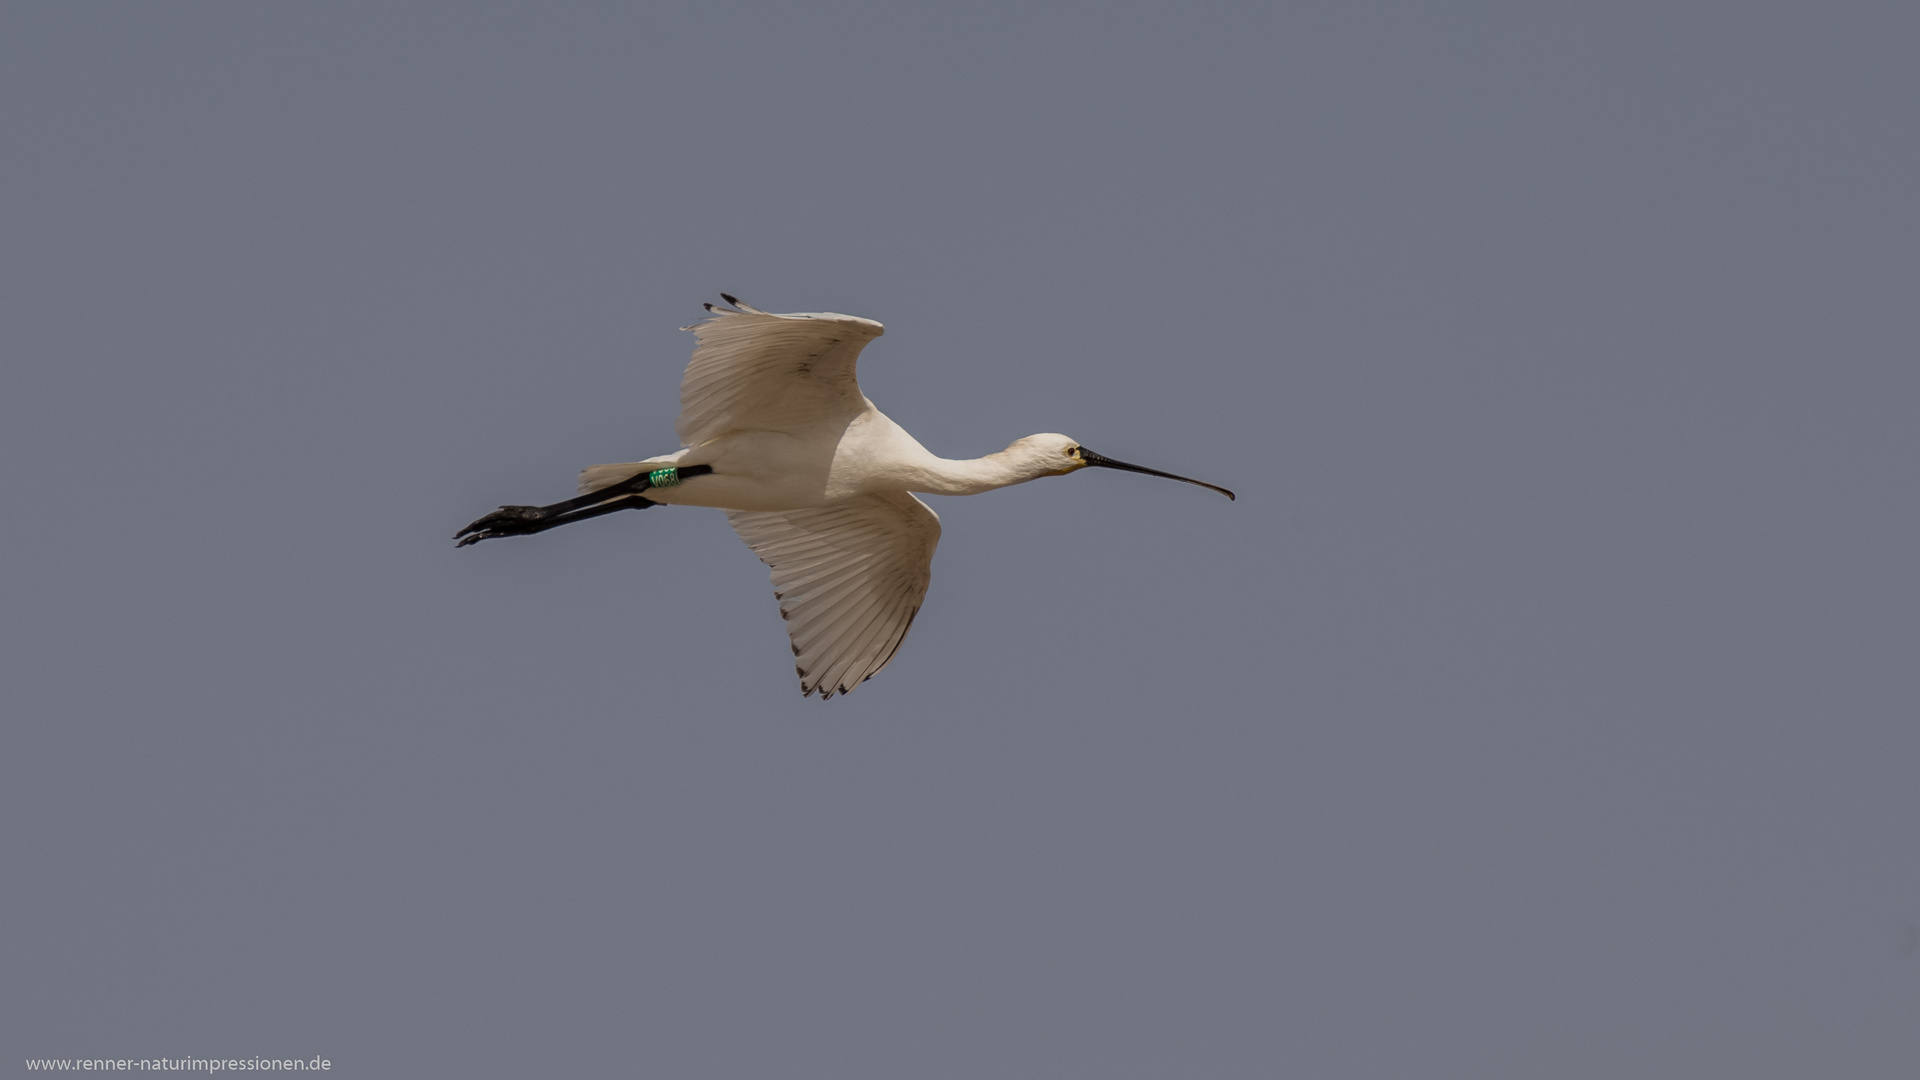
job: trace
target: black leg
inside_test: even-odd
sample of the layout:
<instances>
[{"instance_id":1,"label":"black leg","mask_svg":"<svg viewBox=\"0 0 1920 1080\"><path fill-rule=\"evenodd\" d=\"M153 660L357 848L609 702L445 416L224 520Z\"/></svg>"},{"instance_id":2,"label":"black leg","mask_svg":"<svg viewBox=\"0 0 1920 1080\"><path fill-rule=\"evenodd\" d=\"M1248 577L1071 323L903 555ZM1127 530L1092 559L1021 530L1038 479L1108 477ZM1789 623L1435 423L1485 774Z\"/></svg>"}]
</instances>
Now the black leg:
<instances>
[{"instance_id":1,"label":"black leg","mask_svg":"<svg viewBox=\"0 0 1920 1080\"><path fill-rule=\"evenodd\" d=\"M470 545L481 540L508 536L529 535L567 524L620 511L646 509L659 504L638 495L624 495L592 507L549 515L542 513L550 507L510 506L504 507L479 519L456 534L457 547Z\"/></svg>"},{"instance_id":2,"label":"black leg","mask_svg":"<svg viewBox=\"0 0 1920 1080\"><path fill-rule=\"evenodd\" d=\"M505 506L471 523L454 535L460 547L485 539L536 533L562 525L623 510L647 508L658 504L638 494L653 487L650 472L642 472L631 478L566 501L544 506ZM673 483L712 472L710 465L697 465L675 469Z\"/></svg>"}]
</instances>

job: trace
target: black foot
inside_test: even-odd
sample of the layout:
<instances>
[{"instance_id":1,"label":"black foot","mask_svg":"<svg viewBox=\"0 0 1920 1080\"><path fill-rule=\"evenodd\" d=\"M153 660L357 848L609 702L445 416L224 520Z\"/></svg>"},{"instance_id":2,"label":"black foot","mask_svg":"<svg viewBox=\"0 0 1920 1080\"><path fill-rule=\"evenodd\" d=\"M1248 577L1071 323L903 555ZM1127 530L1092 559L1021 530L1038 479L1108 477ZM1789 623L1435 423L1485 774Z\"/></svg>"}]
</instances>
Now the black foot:
<instances>
[{"instance_id":1,"label":"black foot","mask_svg":"<svg viewBox=\"0 0 1920 1080\"><path fill-rule=\"evenodd\" d=\"M543 524L552 516L541 506L504 506L471 523L454 535L460 548L486 539L535 533L549 526Z\"/></svg>"}]
</instances>

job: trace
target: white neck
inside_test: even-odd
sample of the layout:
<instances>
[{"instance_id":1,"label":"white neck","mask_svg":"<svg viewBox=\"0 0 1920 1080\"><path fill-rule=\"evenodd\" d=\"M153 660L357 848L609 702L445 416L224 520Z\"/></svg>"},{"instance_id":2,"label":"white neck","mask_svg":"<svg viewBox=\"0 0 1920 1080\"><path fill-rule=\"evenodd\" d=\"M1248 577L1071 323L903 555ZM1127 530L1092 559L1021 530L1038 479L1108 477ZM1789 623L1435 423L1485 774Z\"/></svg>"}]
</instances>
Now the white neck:
<instances>
[{"instance_id":1,"label":"white neck","mask_svg":"<svg viewBox=\"0 0 1920 1080\"><path fill-rule=\"evenodd\" d=\"M1046 475L1029 456L1018 454L1011 450L1005 450L976 459L946 459L929 455L927 460L918 463L910 490L941 495L972 495L1031 480Z\"/></svg>"},{"instance_id":2,"label":"white neck","mask_svg":"<svg viewBox=\"0 0 1920 1080\"><path fill-rule=\"evenodd\" d=\"M856 477L852 485L859 490L901 490L943 495L972 495L1050 475L1072 471L1079 463L1066 452L1074 443L1062 434L1029 435L994 453L974 459L946 459L934 455L877 410L871 410L858 439L843 439L836 456L844 454Z\"/></svg>"}]
</instances>

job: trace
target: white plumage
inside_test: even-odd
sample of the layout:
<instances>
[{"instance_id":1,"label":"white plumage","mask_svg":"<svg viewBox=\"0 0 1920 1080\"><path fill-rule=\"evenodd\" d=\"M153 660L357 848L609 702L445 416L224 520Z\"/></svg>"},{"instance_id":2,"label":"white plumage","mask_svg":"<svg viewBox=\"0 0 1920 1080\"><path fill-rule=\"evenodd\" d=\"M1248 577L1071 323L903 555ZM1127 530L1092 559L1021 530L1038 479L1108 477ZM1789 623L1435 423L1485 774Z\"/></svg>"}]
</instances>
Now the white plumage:
<instances>
[{"instance_id":1,"label":"white plumage","mask_svg":"<svg viewBox=\"0 0 1920 1080\"><path fill-rule=\"evenodd\" d=\"M941 532L938 516L918 498L907 492L879 492L846 499L820 507L788 511L728 511L728 519L742 539L769 566L781 614L786 620L803 692L844 693L886 667L896 653L924 599L931 577L931 560Z\"/></svg>"},{"instance_id":2,"label":"white plumage","mask_svg":"<svg viewBox=\"0 0 1920 1080\"><path fill-rule=\"evenodd\" d=\"M530 533L610 511L664 504L726 509L732 527L768 566L787 626L804 695L845 693L888 666L900 647L929 587L931 560L941 532L938 516L911 492L971 494L1095 464L1181 480L1232 495L1227 489L1094 455L1062 434L1031 435L994 454L974 460L943 460L928 451L864 397L856 380L856 361L864 345L884 332L878 322L835 313L769 314L728 296L729 310L706 305L714 317L693 327L698 345L683 377L676 430L684 449L645 461L593 466L580 473L581 498L546 507L503 507L457 533L463 546L482 539Z\"/></svg>"}]
</instances>

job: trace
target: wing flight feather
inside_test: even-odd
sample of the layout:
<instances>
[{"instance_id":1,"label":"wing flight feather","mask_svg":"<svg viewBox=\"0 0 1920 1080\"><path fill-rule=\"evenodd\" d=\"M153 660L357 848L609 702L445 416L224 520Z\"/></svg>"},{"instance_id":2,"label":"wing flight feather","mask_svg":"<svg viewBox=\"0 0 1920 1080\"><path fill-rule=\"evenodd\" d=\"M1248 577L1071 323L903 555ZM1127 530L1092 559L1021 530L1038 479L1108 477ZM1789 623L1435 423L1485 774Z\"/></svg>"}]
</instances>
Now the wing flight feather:
<instances>
[{"instance_id":1,"label":"wing flight feather","mask_svg":"<svg viewBox=\"0 0 1920 1080\"><path fill-rule=\"evenodd\" d=\"M769 314L727 297L734 310L707 306L715 317L686 328L696 333L697 345L681 383L681 411L675 427L683 445L691 447L731 431L787 428L858 415L866 404L856 379L856 359L866 343L884 332L881 323L836 313Z\"/></svg>"},{"instance_id":2,"label":"wing flight feather","mask_svg":"<svg viewBox=\"0 0 1920 1080\"><path fill-rule=\"evenodd\" d=\"M817 508L769 512L728 511L729 522L769 568L782 616L786 620L804 695L846 693L887 666L899 648L923 600L930 581L930 563L940 535L938 516L909 492L889 492L861 496Z\"/></svg>"}]
</instances>

